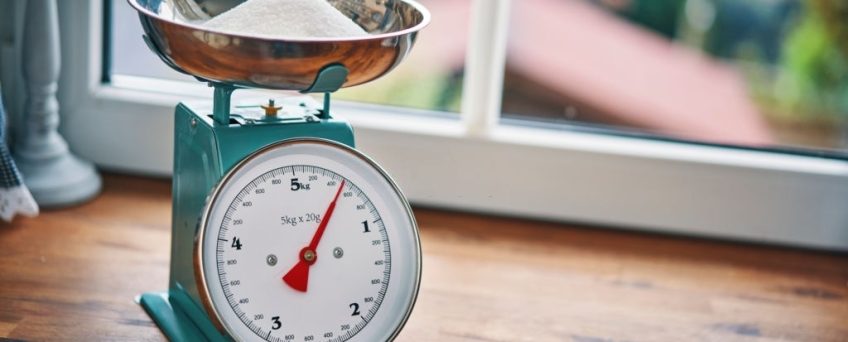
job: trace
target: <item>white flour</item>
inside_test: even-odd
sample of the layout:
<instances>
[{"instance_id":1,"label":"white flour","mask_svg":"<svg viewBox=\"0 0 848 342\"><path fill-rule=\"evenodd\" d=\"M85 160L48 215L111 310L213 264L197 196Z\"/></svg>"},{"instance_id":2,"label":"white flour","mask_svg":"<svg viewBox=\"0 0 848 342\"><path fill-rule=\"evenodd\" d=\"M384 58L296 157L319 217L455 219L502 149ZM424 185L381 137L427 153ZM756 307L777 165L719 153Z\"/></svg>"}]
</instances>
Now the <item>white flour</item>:
<instances>
[{"instance_id":1,"label":"white flour","mask_svg":"<svg viewBox=\"0 0 848 342\"><path fill-rule=\"evenodd\" d=\"M202 25L208 28L219 31L248 35L263 35L279 37L332 37L336 38L351 37L358 37L368 35L364 30L330 4L325 0L249 0L209 20Z\"/></svg>"}]
</instances>

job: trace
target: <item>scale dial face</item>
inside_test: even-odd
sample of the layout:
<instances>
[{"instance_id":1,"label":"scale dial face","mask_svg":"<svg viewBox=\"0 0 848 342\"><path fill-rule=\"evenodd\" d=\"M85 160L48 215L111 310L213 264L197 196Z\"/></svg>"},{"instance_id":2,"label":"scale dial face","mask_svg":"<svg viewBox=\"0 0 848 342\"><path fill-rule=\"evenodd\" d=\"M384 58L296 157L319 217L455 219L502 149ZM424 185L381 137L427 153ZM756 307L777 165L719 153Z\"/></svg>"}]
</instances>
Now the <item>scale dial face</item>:
<instances>
[{"instance_id":1,"label":"scale dial face","mask_svg":"<svg viewBox=\"0 0 848 342\"><path fill-rule=\"evenodd\" d=\"M207 309L235 340L300 341L376 341L393 339L409 316L417 294L420 277L420 249L417 227L406 200L388 176L374 163L355 150L329 141L311 139L282 142L260 150L235 166L213 191L202 219L196 253L199 288Z\"/></svg>"}]
</instances>

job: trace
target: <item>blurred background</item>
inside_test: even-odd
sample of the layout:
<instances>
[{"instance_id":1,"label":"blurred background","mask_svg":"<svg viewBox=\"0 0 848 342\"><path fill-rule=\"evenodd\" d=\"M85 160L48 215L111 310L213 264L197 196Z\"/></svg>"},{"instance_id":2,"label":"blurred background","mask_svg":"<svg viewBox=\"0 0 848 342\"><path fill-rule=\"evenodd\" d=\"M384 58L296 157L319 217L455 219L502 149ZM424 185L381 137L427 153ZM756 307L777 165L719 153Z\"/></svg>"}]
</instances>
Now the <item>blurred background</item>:
<instances>
[{"instance_id":1,"label":"blurred background","mask_svg":"<svg viewBox=\"0 0 848 342\"><path fill-rule=\"evenodd\" d=\"M845 120L848 114L847 45L838 43L848 36L848 2L821 0L524 0L512 2L501 119L519 123L549 125L554 128L599 130L608 133L716 144L841 156L848 139ZM339 99L454 113L461 107L463 76L471 8L470 0L421 0L433 13L433 21L408 60L394 72L371 84L340 91ZM113 0L113 62L111 74L184 79L143 50L138 25L118 25L136 19L124 0Z\"/></svg>"},{"instance_id":2,"label":"blurred background","mask_svg":"<svg viewBox=\"0 0 848 342\"><path fill-rule=\"evenodd\" d=\"M611 128L629 132L641 132L704 142L762 147L787 147L834 150L845 147L847 97L845 46L837 43L848 34L848 2L823 0L582 0L524 0L513 2L503 97L503 117ZM422 35L422 48L416 50L418 60L404 65L410 72L390 75L391 81L355 89L345 94L351 99L456 112L460 105L466 32L457 32L467 20L470 1L430 0L424 3L434 11L433 34ZM414 73L424 66L431 72ZM429 79L418 79L411 75L423 75ZM399 98L394 90L407 95Z\"/></svg>"}]
</instances>

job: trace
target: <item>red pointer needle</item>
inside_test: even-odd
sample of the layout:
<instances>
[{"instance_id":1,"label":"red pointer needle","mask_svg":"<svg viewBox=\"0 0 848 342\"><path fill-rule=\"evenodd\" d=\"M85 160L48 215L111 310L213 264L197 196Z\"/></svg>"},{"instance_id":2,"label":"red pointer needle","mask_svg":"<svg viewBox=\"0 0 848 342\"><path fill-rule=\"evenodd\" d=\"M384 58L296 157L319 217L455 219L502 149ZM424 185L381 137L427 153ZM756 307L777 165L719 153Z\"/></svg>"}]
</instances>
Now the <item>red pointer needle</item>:
<instances>
[{"instance_id":1,"label":"red pointer needle","mask_svg":"<svg viewBox=\"0 0 848 342\"><path fill-rule=\"evenodd\" d=\"M342 180L339 188L332 201L327 208L317 229L309 245L301 250L299 254L299 261L283 276L282 280L291 287L297 291L306 292L307 288L309 272L309 267L316 262L317 258L316 250L319 243L334 211L338 197L345 185L345 180Z\"/></svg>"}]
</instances>

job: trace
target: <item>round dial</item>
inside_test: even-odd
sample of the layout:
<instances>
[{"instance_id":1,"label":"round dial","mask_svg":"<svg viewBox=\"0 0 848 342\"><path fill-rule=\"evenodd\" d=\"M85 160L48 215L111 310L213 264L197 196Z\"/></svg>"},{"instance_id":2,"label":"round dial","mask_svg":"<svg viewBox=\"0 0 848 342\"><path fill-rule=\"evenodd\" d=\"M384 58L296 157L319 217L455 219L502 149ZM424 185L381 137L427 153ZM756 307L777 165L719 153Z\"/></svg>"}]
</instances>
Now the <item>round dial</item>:
<instances>
[{"instance_id":1,"label":"round dial","mask_svg":"<svg viewBox=\"0 0 848 342\"><path fill-rule=\"evenodd\" d=\"M355 150L329 141L310 139L286 141L262 149L235 166L214 190L204 213L197 248L199 289L208 309L229 334L237 340L304 341L390 340L395 336L408 317L417 294L420 275L420 248L414 219L405 199L394 184L378 166Z\"/></svg>"}]
</instances>

